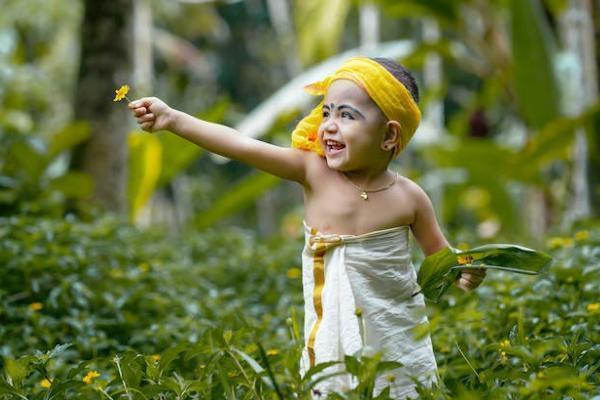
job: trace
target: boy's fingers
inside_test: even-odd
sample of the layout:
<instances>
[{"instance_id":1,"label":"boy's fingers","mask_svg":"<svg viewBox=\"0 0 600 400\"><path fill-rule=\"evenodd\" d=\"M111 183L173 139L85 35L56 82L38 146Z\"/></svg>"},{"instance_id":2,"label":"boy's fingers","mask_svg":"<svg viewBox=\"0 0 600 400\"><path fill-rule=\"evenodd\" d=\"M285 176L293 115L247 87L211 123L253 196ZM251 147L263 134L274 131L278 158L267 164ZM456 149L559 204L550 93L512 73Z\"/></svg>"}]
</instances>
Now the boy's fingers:
<instances>
[{"instance_id":1,"label":"boy's fingers","mask_svg":"<svg viewBox=\"0 0 600 400\"><path fill-rule=\"evenodd\" d=\"M138 123L142 123L152 121L154 120L154 115L150 113L146 114L141 116L142 117L137 118Z\"/></svg>"},{"instance_id":2,"label":"boy's fingers","mask_svg":"<svg viewBox=\"0 0 600 400\"><path fill-rule=\"evenodd\" d=\"M145 122L141 124L140 123L141 128L145 131L151 132L152 131L151 129L153 125L153 122L151 121L149 122Z\"/></svg>"},{"instance_id":3,"label":"boy's fingers","mask_svg":"<svg viewBox=\"0 0 600 400\"><path fill-rule=\"evenodd\" d=\"M152 103L152 98L146 97L138 99L137 99L128 104L130 108L149 107Z\"/></svg>"},{"instance_id":4,"label":"boy's fingers","mask_svg":"<svg viewBox=\"0 0 600 400\"><path fill-rule=\"evenodd\" d=\"M146 109L145 107L141 107L139 108L135 108L133 111L136 117L138 117L145 114L146 113Z\"/></svg>"}]
</instances>

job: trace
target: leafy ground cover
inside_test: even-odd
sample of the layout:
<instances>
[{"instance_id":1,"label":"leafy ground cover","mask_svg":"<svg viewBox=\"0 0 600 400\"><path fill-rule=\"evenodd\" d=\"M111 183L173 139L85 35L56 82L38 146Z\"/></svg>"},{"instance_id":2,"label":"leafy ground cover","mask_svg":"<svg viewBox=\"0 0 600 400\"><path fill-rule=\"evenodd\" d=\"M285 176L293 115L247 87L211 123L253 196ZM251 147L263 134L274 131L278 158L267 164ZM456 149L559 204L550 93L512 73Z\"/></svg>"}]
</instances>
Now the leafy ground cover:
<instances>
[{"instance_id":1,"label":"leafy ground cover","mask_svg":"<svg viewBox=\"0 0 600 400\"><path fill-rule=\"evenodd\" d=\"M318 366L302 379L299 374L298 361L302 345L300 333L302 299L299 264L300 237L259 241L252 232L229 228L171 238L157 230L142 232L107 217L93 222L14 216L0 219L0 353L1 357L0 399L270 399L307 398L318 393ZM420 388L422 398L586 399L599 395L600 321L599 277L600 273L600 229L579 230L565 237L548 238L547 250L556 261L538 277L524 277L492 272L481 289L467 295L454 288L429 309L430 324L415 334L431 333L442 382L436 389ZM352 393L340 394L336 398L359 399L376 398L372 390L373 379L394 366L377 358L358 355L345 359L346 369L361 383Z\"/></svg>"}]
</instances>

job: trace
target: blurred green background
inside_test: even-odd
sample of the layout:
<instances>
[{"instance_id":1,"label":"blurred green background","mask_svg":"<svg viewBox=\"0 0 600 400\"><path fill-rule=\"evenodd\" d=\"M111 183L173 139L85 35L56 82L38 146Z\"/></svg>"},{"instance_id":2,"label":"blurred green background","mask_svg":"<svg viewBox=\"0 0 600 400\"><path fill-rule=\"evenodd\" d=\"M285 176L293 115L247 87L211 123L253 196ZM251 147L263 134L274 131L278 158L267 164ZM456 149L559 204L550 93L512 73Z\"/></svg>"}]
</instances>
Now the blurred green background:
<instances>
[{"instance_id":1,"label":"blurred green background","mask_svg":"<svg viewBox=\"0 0 600 400\"><path fill-rule=\"evenodd\" d=\"M452 293L445 303L431 307L432 336L446 387L437 396L563 397L597 394L598 357L598 217L600 210L600 164L598 82L600 3L581 0L222 0L113 0L3 0L0 23L0 347L4 377L0 384L0 398L66 398L83 392L94 398L133 388L169 398L187 381L201 398L278 397L277 379L284 393L310 393L297 376L297 337L288 334L301 319L302 299L298 271L301 246L302 194L299 188L238 163L218 158L167 132L149 134L139 131L124 102L113 103L114 90L126 83L132 88L127 97L155 96L192 115L239 128L242 133L286 147L293 126L315 101L302 92L302 84L330 72L352 53L395 58L415 74L421 91L422 126L392 168L420 184L431 197L443 230L454 246L509 242L549 251L558 260L546 276L513 282L501 273L489 278L477 294ZM231 342L266 366L257 342L273 349L275 379L235 358ZM92 389L78 375L88 364L103 370L105 382ZM156 356L177 342L182 346L154 371ZM123 376L111 357L123 353L131 375ZM58 355L42 353L64 342L72 345ZM64 386L41 387L42 379L62 379ZM197 368L212 361L216 366L206 373ZM144 360L126 354L130 351L148 354ZM415 248L415 265L423 255ZM471 357L481 369L466 362Z\"/></svg>"}]
</instances>

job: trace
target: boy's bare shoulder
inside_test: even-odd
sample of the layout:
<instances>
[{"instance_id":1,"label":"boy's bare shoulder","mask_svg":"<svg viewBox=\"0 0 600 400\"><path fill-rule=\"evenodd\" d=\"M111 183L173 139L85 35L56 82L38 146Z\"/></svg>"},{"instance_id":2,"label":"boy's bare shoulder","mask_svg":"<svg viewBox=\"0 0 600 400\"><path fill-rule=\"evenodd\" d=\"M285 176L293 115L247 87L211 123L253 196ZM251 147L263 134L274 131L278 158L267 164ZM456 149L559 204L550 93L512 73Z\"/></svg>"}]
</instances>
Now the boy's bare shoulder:
<instances>
[{"instance_id":1,"label":"boy's bare shoulder","mask_svg":"<svg viewBox=\"0 0 600 400\"><path fill-rule=\"evenodd\" d=\"M331 174L332 170L328 166L325 158L312 151L302 150L305 161L306 169L306 183L308 187L312 187L318 181L322 182L323 178L327 175Z\"/></svg>"},{"instance_id":2,"label":"boy's bare shoulder","mask_svg":"<svg viewBox=\"0 0 600 400\"><path fill-rule=\"evenodd\" d=\"M425 206L430 203L429 197L425 191L418 184L412 180L404 176L400 175L398 177L398 182L403 192L410 200L412 204L415 211L423 206Z\"/></svg>"}]
</instances>

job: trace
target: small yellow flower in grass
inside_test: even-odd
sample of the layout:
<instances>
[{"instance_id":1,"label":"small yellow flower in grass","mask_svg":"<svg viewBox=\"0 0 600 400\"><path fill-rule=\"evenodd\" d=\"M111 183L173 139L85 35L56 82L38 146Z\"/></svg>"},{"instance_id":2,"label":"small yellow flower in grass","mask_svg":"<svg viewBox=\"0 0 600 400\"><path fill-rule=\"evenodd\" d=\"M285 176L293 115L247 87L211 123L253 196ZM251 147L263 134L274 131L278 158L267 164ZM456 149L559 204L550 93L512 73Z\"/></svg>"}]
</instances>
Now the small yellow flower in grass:
<instances>
[{"instance_id":1,"label":"small yellow flower in grass","mask_svg":"<svg viewBox=\"0 0 600 400\"><path fill-rule=\"evenodd\" d=\"M268 351L267 349L266 355L269 356L274 356L279 354L279 350L275 349L269 349Z\"/></svg>"},{"instance_id":2,"label":"small yellow flower in grass","mask_svg":"<svg viewBox=\"0 0 600 400\"><path fill-rule=\"evenodd\" d=\"M503 351L501 351L501 355L500 359L502 363L505 363L507 360L507 356L505 352Z\"/></svg>"},{"instance_id":3,"label":"small yellow flower in grass","mask_svg":"<svg viewBox=\"0 0 600 400\"><path fill-rule=\"evenodd\" d=\"M578 241L584 241L588 239L589 237L589 231L587 230L580 230L582 231L577 231L575 234L575 240Z\"/></svg>"},{"instance_id":4,"label":"small yellow flower in grass","mask_svg":"<svg viewBox=\"0 0 600 400\"><path fill-rule=\"evenodd\" d=\"M502 348L506 348L510 346L510 341L507 339L500 341L500 347Z\"/></svg>"},{"instance_id":5,"label":"small yellow flower in grass","mask_svg":"<svg viewBox=\"0 0 600 400\"><path fill-rule=\"evenodd\" d=\"M550 238L547 242L547 246L551 249L563 248L572 247L574 242L572 238L560 237L552 237L554 238Z\"/></svg>"},{"instance_id":6,"label":"small yellow flower in grass","mask_svg":"<svg viewBox=\"0 0 600 400\"><path fill-rule=\"evenodd\" d=\"M155 362L156 362L160 361L161 357L161 355L159 354L154 354L150 356L151 359Z\"/></svg>"},{"instance_id":7,"label":"small yellow flower in grass","mask_svg":"<svg viewBox=\"0 0 600 400\"><path fill-rule=\"evenodd\" d=\"M588 312L593 313L598 312L600 309L600 303L591 303L586 306Z\"/></svg>"},{"instance_id":8,"label":"small yellow flower in grass","mask_svg":"<svg viewBox=\"0 0 600 400\"><path fill-rule=\"evenodd\" d=\"M82 379L85 384L91 384L94 380L96 378L100 376L100 375L97 371L91 370L93 371L89 371Z\"/></svg>"},{"instance_id":9,"label":"small yellow flower in grass","mask_svg":"<svg viewBox=\"0 0 600 400\"><path fill-rule=\"evenodd\" d=\"M294 267L287 270L287 277L290 279L297 279L301 277L302 273L300 269L296 267Z\"/></svg>"},{"instance_id":10,"label":"small yellow flower in grass","mask_svg":"<svg viewBox=\"0 0 600 400\"><path fill-rule=\"evenodd\" d=\"M115 96L113 100L115 102L121 101L124 98L131 102L126 96L130 89L128 85L123 85L117 90L115 90L116 95Z\"/></svg>"},{"instance_id":11,"label":"small yellow flower in grass","mask_svg":"<svg viewBox=\"0 0 600 400\"><path fill-rule=\"evenodd\" d=\"M40 381L40 386L42 386L44 388L50 388L52 384L52 379L44 378L44 379Z\"/></svg>"},{"instance_id":12,"label":"small yellow flower in grass","mask_svg":"<svg viewBox=\"0 0 600 400\"><path fill-rule=\"evenodd\" d=\"M28 308L33 311L38 311L42 310L43 306L43 304L39 302L35 302L28 305Z\"/></svg>"},{"instance_id":13,"label":"small yellow flower in grass","mask_svg":"<svg viewBox=\"0 0 600 400\"><path fill-rule=\"evenodd\" d=\"M471 264L473 261L473 257L469 255L464 256L460 255L458 256L457 257L457 262L462 265L467 264Z\"/></svg>"}]
</instances>

